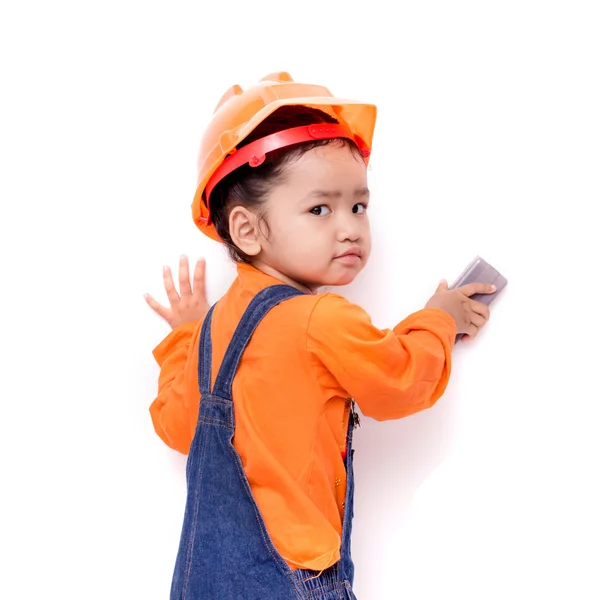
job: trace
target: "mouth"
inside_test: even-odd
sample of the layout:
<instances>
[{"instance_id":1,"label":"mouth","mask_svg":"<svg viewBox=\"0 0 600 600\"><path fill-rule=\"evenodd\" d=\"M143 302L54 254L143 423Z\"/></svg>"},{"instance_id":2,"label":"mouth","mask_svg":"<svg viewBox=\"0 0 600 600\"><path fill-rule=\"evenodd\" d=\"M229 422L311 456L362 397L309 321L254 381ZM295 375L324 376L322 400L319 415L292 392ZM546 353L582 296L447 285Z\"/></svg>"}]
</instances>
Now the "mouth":
<instances>
[{"instance_id":1,"label":"mouth","mask_svg":"<svg viewBox=\"0 0 600 600\"><path fill-rule=\"evenodd\" d=\"M344 262L351 263L355 263L360 261L362 257L362 250L359 246L354 246L346 250L344 253L343 253L334 257L336 261L337 260Z\"/></svg>"}]
</instances>

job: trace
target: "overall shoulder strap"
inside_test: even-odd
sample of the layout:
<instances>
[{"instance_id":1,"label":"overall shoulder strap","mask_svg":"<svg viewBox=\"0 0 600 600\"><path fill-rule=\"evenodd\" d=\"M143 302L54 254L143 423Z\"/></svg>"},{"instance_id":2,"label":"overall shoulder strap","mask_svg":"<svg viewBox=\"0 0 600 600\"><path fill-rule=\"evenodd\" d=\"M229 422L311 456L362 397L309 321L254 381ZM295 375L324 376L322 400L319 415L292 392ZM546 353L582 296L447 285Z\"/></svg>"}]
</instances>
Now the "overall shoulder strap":
<instances>
[{"instance_id":1,"label":"overall shoulder strap","mask_svg":"<svg viewBox=\"0 0 600 600\"><path fill-rule=\"evenodd\" d=\"M198 367L198 381L201 397L210 393L212 370L212 353L211 330L212 320L215 304L209 310L204 320L201 331L201 335L199 344Z\"/></svg>"}]
</instances>

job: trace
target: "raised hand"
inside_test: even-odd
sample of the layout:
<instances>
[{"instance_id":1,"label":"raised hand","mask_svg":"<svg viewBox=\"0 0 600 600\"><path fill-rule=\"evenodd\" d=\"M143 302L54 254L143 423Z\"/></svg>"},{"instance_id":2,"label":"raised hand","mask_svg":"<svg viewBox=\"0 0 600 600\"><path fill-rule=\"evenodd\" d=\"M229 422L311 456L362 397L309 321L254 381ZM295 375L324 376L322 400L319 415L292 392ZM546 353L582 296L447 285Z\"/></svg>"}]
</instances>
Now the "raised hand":
<instances>
[{"instance_id":1,"label":"raised hand","mask_svg":"<svg viewBox=\"0 0 600 600\"><path fill-rule=\"evenodd\" d=\"M145 294L144 297L149 306L174 329L176 327L185 323L200 320L205 316L209 309L208 301L206 296L205 273L205 259L199 259L195 266L193 277L193 284L190 283L188 256L181 255L179 265L179 294L176 290L171 271L169 266L163 266L163 281L170 307L164 306L159 303L149 294Z\"/></svg>"}]
</instances>

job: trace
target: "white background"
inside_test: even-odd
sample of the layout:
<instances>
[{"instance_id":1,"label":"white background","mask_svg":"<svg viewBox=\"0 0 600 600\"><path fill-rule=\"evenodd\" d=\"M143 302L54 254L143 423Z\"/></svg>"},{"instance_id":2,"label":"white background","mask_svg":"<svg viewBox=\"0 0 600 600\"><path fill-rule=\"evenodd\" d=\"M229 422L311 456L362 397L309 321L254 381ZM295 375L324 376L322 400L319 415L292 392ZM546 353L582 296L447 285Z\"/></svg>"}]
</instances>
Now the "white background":
<instances>
[{"instance_id":1,"label":"white background","mask_svg":"<svg viewBox=\"0 0 600 600\"><path fill-rule=\"evenodd\" d=\"M379 423L364 418L356 437L357 504L353 539L357 598L464 599L599 598L599 345L600 55L598 3L577 1L284 2L5 2L0 10L0 62L1 426L0 597L8 599L167 599L185 501L184 458L163 445L153 431L147 410L156 392L158 370L150 352L169 330L146 306L141 294L148 291L162 299L161 266L176 265L180 253L207 258L210 302L225 292L235 272L220 248L197 232L190 218L197 146L219 96L232 84L249 85L271 71L288 70L297 81L322 84L338 95L374 102L380 108L370 178L375 245L370 265L344 294L368 309L377 325L387 328L424 304L442 277L451 280L479 253L509 278L509 286L493 306L492 319L478 340L455 349L453 375L446 394L433 409L400 421Z\"/></svg>"}]
</instances>

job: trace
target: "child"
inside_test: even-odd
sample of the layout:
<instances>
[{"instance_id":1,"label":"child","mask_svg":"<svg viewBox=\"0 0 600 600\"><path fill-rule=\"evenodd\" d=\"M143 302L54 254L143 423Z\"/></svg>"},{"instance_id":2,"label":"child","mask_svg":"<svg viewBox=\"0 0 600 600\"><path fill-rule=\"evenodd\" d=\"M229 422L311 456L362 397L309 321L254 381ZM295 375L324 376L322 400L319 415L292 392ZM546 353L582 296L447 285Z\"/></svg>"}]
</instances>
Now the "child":
<instances>
[{"instance_id":1,"label":"child","mask_svg":"<svg viewBox=\"0 0 600 600\"><path fill-rule=\"evenodd\" d=\"M187 455L188 494L171 592L171 599L230 600L352 599L353 565L349 548L353 507L352 433L358 422L354 401L365 415L378 420L398 419L432 406L444 392L450 374L452 349L457 332L473 337L489 318L488 307L469 298L474 293L493 293L494 287L475 283L453 291L443 281L424 309L412 314L391 330L375 328L364 310L336 294L318 292L319 287L348 285L366 265L370 250L367 171L376 114L375 106L333 97L325 87L295 83L287 73L276 73L246 91L235 85L223 96L203 138L199 159L199 182L192 209L200 231L224 244L237 264L238 276L224 297L209 310L204 291L204 262L196 264L192 290L187 259L182 257L179 268L180 294L175 289L169 268L165 266L164 281L171 308L165 308L148 295L147 302L174 329L153 352L160 366L159 393L149 409L156 432L167 445Z\"/></svg>"}]
</instances>

